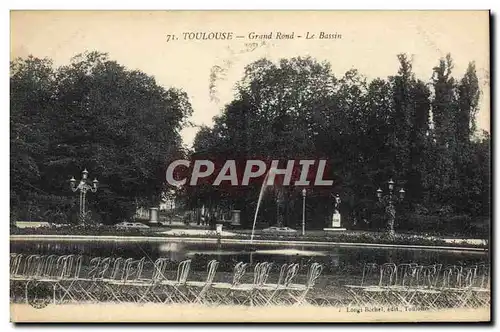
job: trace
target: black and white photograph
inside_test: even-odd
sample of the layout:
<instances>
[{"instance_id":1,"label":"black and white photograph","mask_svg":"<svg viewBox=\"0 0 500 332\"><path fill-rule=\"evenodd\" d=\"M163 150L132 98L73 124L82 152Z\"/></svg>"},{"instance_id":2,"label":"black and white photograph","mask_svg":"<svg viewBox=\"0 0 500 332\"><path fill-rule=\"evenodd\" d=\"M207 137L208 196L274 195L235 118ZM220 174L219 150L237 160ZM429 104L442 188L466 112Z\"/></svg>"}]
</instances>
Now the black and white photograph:
<instances>
[{"instance_id":1,"label":"black and white photograph","mask_svg":"<svg viewBox=\"0 0 500 332\"><path fill-rule=\"evenodd\" d=\"M490 108L490 12L486 10L315 11L77 10L11 10L10 15L9 125L10 163L9 205L10 219L10 320L15 323L34 322L192 323L197 322L238 323L491 322L491 272L492 176Z\"/></svg>"}]
</instances>

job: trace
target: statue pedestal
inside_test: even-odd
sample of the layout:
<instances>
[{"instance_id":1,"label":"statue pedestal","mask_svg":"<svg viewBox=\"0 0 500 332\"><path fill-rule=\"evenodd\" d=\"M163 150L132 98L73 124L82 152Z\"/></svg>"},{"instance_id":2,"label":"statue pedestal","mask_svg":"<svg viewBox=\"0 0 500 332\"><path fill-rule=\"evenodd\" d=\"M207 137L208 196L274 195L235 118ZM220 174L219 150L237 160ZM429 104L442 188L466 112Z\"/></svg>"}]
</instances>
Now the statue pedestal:
<instances>
[{"instance_id":1,"label":"statue pedestal","mask_svg":"<svg viewBox=\"0 0 500 332\"><path fill-rule=\"evenodd\" d=\"M346 228L342 228L338 227L339 228L323 228L323 230L327 232L331 232L346 231Z\"/></svg>"},{"instance_id":2,"label":"statue pedestal","mask_svg":"<svg viewBox=\"0 0 500 332\"><path fill-rule=\"evenodd\" d=\"M335 211L332 217L332 220L331 227L324 228L323 230L326 231L344 231L347 229L345 228L341 228L341 216L339 212L337 211Z\"/></svg>"},{"instance_id":3,"label":"statue pedestal","mask_svg":"<svg viewBox=\"0 0 500 332\"><path fill-rule=\"evenodd\" d=\"M150 218L149 223L152 224L157 224L158 222L158 215L159 209L157 208L150 208Z\"/></svg>"},{"instance_id":4,"label":"statue pedestal","mask_svg":"<svg viewBox=\"0 0 500 332\"><path fill-rule=\"evenodd\" d=\"M217 235L221 235L222 233L223 224L216 224L216 231Z\"/></svg>"},{"instance_id":5,"label":"statue pedestal","mask_svg":"<svg viewBox=\"0 0 500 332\"><path fill-rule=\"evenodd\" d=\"M241 210L232 210L231 213L231 225L234 226L241 226L240 217Z\"/></svg>"}]
</instances>

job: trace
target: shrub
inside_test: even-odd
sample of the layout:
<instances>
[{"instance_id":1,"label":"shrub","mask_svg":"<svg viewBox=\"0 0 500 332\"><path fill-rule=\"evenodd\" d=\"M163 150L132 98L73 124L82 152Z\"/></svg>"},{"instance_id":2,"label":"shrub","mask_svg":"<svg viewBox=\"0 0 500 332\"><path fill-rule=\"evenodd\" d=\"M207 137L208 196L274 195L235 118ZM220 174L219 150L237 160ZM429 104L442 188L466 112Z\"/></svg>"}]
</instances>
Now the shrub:
<instances>
[{"instance_id":1,"label":"shrub","mask_svg":"<svg viewBox=\"0 0 500 332\"><path fill-rule=\"evenodd\" d=\"M483 248L488 246L480 245L473 245L465 243L448 243L441 239L425 237L411 234L396 234L396 236L390 236L384 232L380 233L368 232L346 232L342 233L328 234L307 235L303 237L297 234L293 235L280 235L268 234L260 235L255 239L259 240L300 241L323 242L357 243L392 244L442 246L477 247ZM99 236L111 235L118 236L141 236L164 237L166 235L146 230L131 229L129 230L118 230L113 227L75 227L23 229L12 227L11 234L55 235L76 235ZM230 237L224 237L224 239L250 239L250 234L236 234ZM189 235L190 238L219 238L214 232L207 235ZM179 234L167 236L170 237L184 237L185 235Z\"/></svg>"},{"instance_id":2,"label":"shrub","mask_svg":"<svg viewBox=\"0 0 500 332\"><path fill-rule=\"evenodd\" d=\"M396 220L396 231L405 231L418 234L423 234L449 236L481 237L488 236L489 232L489 218L473 218L467 215L440 215L400 214Z\"/></svg>"}]
</instances>

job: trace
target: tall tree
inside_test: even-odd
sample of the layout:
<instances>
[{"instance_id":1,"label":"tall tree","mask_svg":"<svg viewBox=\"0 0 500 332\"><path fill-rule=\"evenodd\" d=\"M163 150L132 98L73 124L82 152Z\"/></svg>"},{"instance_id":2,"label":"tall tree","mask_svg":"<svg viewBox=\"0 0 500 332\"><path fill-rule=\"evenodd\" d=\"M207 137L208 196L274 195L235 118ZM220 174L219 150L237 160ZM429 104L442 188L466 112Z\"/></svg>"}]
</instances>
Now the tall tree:
<instances>
[{"instance_id":1,"label":"tall tree","mask_svg":"<svg viewBox=\"0 0 500 332\"><path fill-rule=\"evenodd\" d=\"M456 167L459 175L458 180L461 189L456 195L455 201L456 206L469 210L469 205L472 198L477 196L478 190L474 188L475 184L468 179L473 174L479 172L475 163L477 144L471 147L471 141L476 128L475 118L477 113L480 93L478 80L474 63L469 63L468 67L465 74L457 86L458 93L458 107L454 126L457 146L456 153Z\"/></svg>"},{"instance_id":2,"label":"tall tree","mask_svg":"<svg viewBox=\"0 0 500 332\"><path fill-rule=\"evenodd\" d=\"M37 206L41 198L50 198L51 195L38 185L42 174L39 162L48 151L50 141L53 137L55 127L50 124L48 114L53 111L53 94L56 86L55 75L51 61L47 59L41 59L30 56L25 59L17 59L11 63L10 93L10 198L12 219L29 218L34 214L40 213ZM22 206L27 213L22 213L21 208Z\"/></svg>"},{"instance_id":3,"label":"tall tree","mask_svg":"<svg viewBox=\"0 0 500 332\"><path fill-rule=\"evenodd\" d=\"M422 179L424 171L424 162L426 150L429 144L428 136L429 132L430 114L430 90L422 80L414 80L412 83L411 92L414 105L414 109L413 118L411 118L411 127L409 135L409 168L407 177L408 183L407 185L410 189L408 197L412 202L421 200L423 192L422 183Z\"/></svg>"},{"instance_id":4,"label":"tall tree","mask_svg":"<svg viewBox=\"0 0 500 332\"><path fill-rule=\"evenodd\" d=\"M433 68L432 84L434 93L431 104L432 106L432 118L433 126L432 135L434 140L432 155L428 160L427 172L426 176L430 179L426 183L431 186L427 188L431 194L430 202L439 202L445 210L451 209L454 203L453 198L455 194L459 189L459 177L456 166L457 145L456 134L456 119L458 107L455 80L452 76L453 63L450 53L444 59L440 59L439 65Z\"/></svg>"},{"instance_id":5,"label":"tall tree","mask_svg":"<svg viewBox=\"0 0 500 332\"><path fill-rule=\"evenodd\" d=\"M400 65L397 75L390 78L392 82L394 103L393 121L394 125L393 147L394 151L394 168L392 171L392 177L400 179L406 179L410 165L410 137L412 130L412 126L415 115L415 104L412 93L413 88L413 84L415 80L412 70L412 60L405 54L399 54L398 58Z\"/></svg>"},{"instance_id":6,"label":"tall tree","mask_svg":"<svg viewBox=\"0 0 500 332\"><path fill-rule=\"evenodd\" d=\"M325 176L334 179L334 184L327 192L311 188L307 191L307 222L310 227L323 228L333 209L331 193L340 192L343 198L342 209L344 223L364 220L380 220L379 226L385 226L386 219L376 207L375 190L391 177L407 187L408 199L403 212L409 212L424 205L432 211L458 212L460 206L469 211L482 209L461 203L459 190L469 192L468 196L484 194L484 143L473 143L469 156L471 162L465 172L474 172L472 183L460 184L459 179L464 179L466 173L457 169L459 154L457 128L464 128L459 109L468 109L472 122L474 105L474 77L471 69L458 86L451 74L453 63L450 55L441 60L433 70L433 78L430 84L416 78L412 70L412 59L403 53L397 57L400 65L397 74L386 79L379 78L369 81L353 68L337 79L331 72L328 64L319 63L311 58L284 59L276 63L263 59L248 65L244 76L237 86L237 95L215 119L213 128L202 128L197 137L194 155L204 154L236 158L290 159L311 158L325 158L332 167ZM262 219L275 223L277 219L276 210L284 210L284 222L297 227L301 215L300 188L289 187L284 189L276 186L273 192L266 193L262 209ZM224 193L218 188L205 187L204 199L215 199L240 206L247 223L253 218L260 186L241 188L239 192Z\"/></svg>"},{"instance_id":7,"label":"tall tree","mask_svg":"<svg viewBox=\"0 0 500 332\"><path fill-rule=\"evenodd\" d=\"M432 112L435 134L437 141L439 145L451 148L455 148L455 138L454 131L455 119L457 112L457 107L456 84L455 79L452 77L453 63L450 53L443 59L439 60L439 65L433 68L433 77L432 77L434 92L434 97L432 103Z\"/></svg>"},{"instance_id":8,"label":"tall tree","mask_svg":"<svg viewBox=\"0 0 500 332\"><path fill-rule=\"evenodd\" d=\"M143 205L156 204L165 188L165 171L167 162L182 155L180 131L187 116L192 112L186 93L174 88L166 89L158 85L153 78L139 71L131 71L109 59L106 54L91 52L74 57L70 64L54 71L51 86L39 80L37 84L41 87L48 86L48 92L45 96L48 107L42 110L44 120L50 130L46 130L41 123L28 119L24 122L16 118L15 123L27 123L40 132L46 149L42 155L31 154L39 170L39 180L34 185L40 190L53 196L55 204L48 202L40 203L48 211L61 206L60 199L75 202L68 188L68 179L79 174L84 168L88 168L92 176L98 177L102 185L96 194L88 196L90 205L93 209L96 217L101 217L105 222L112 223L131 216L135 212L136 204ZM19 59L14 63L10 81L15 84L30 60ZM40 108L40 102L27 95L19 97L28 101L32 112ZM67 205L59 219L67 219L75 203ZM32 76L39 75L35 70Z\"/></svg>"},{"instance_id":9,"label":"tall tree","mask_svg":"<svg viewBox=\"0 0 500 332\"><path fill-rule=\"evenodd\" d=\"M457 138L461 147L465 147L469 143L472 136L476 129L476 115L478 110L478 106L480 94L478 78L476 74L475 64L472 62L469 64L465 74L458 85L458 109L455 126Z\"/></svg>"}]
</instances>

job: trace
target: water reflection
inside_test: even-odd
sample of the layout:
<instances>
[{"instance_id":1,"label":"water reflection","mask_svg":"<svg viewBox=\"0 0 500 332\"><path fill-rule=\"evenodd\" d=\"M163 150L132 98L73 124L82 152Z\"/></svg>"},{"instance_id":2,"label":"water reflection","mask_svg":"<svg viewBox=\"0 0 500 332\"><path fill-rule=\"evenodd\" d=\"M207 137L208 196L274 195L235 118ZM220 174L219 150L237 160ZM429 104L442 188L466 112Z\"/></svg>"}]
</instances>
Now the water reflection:
<instances>
[{"instance_id":1,"label":"water reflection","mask_svg":"<svg viewBox=\"0 0 500 332\"><path fill-rule=\"evenodd\" d=\"M306 250L301 250L293 248L294 249L286 248L284 249L275 249L261 250L257 250L256 249L255 254L266 255L276 255L281 256L279 255L288 256L294 255L307 256L325 256L326 254L325 252Z\"/></svg>"},{"instance_id":2,"label":"water reflection","mask_svg":"<svg viewBox=\"0 0 500 332\"><path fill-rule=\"evenodd\" d=\"M101 242L60 242L12 241L10 245L12 252L27 254L77 254L87 256L107 256L141 258L145 256L153 261L160 257L167 257L171 260L178 261L188 258L203 257L204 260L213 259L229 264L235 261L253 262L266 260L278 263L302 261L315 261L331 266L359 265L367 262L380 264L390 262L398 264L402 263L415 262L421 264L475 264L489 261L489 253L439 251L433 250L383 249L350 247L316 248L308 246L290 248L285 246L257 246L256 250L252 250L243 244L230 244L155 242L123 242L117 241Z\"/></svg>"},{"instance_id":3,"label":"water reflection","mask_svg":"<svg viewBox=\"0 0 500 332\"><path fill-rule=\"evenodd\" d=\"M161 257L165 257L168 258L173 261L181 261L185 259L186 259L186 253L184 244L180 243L165 243L159 245L159 250L158 250Z\"/></svg>"},{"instance_id":4,"label":"water reflection","mask_svg":"<svg viewBox=\"0 0 500 332\"><path fill-rule=\"evenodd\" d=\"M339 250L338 248L334 248L330 253L329 257L329 261L330 265L334 267L338 267L340 264L340 257Z\"/></svg>"},{"instance_id":5,"label":"water reflection","mask_svg":"<svg viewBox=\"0 0 500 332\"><path fill-rule=\"evenodd\" d=\"M186 256L201 255L205 255L214 256L219 255L217 256L235 255L248 254L251 252L239 251L231 251L211 250L202 250L200 251L189 251L186 255Z\"/></svg>"}]
</instances>

